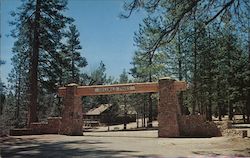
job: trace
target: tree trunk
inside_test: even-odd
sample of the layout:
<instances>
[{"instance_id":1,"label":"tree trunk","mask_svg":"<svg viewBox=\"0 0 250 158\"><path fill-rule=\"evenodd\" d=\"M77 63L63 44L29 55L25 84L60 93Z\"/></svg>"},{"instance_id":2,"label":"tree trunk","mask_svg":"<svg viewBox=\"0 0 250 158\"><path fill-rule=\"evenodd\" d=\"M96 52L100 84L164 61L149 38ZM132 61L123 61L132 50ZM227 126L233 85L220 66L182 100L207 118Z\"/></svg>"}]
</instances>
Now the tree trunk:
<instances>
[{"instance_id":1,"label":"tree trunk","mask_svg":"<svg viewBox=\"0 0 250 158\"><path fill-rule=\"evenodd\" d=\"M219 121L222 121L222 107L221 104L222 106L221 97L220 89L221 91L220 86L219 80L220 81L217 76L216 86L217 88L216 87L217 95L217 101L218 113L218 117Z\"/></svg>"},{"instance_id":2,"label":"tree trunk","mask_svg":"<svg viewBox=\"0 0 250 158\"><path fill-rule=\"evenodd\" d=\"M232 120L233 118L233 108L232 104L230 100L228 100L228 112L229 120Z\"/></svg>"},{"instance_id":3,"label":"tree trunk","mask_svg":"<svg viewBox=\"0 0 250 158\"><path fill-rule=\"evenodd\" d=\"M222 121L222 116L221 118L222 114L220 102L219 101L218 110L218 117L219 121Z\"/></svg>"},{"instance_id":4,"label":"tree trunk","mask_svg":"<svg viewBox=\"0 0 250 158\"><path fill-rule=\"evenodd\" d=\"M74 62L74 52L73 47L72 45L71 51L72 55L71 53L72 57L72 61L71 62L72 66L71 64L72 77L72 81L70 82L74 83L78 83L77 82L75 78L75 73L74 68L75 70L74 65L75 65Z\"/></svg>"},{"instance_id":5,"label":"tree trunk","mask_svg":"<svg viewBox=\"0 0 250 158\"><path fill-rule=\"evenodd\" d=\"M34 21L33 34L34 39L33 40L33 51L31 60L30 79L30 101L28 115L28 125L29 127L32 122L38 122L37 113L38 101L37 103L38 95L38 70L39 52L39 46L40 48L39 39L39 32L40 8L40 0L37 0L36 3L35 17Z\"/></svg>"},{"instance_id":6,"label":"tree trunk","mask_svg":"<svg viewBox=\"0 0 250 158\"><path fill-rule=\"evenodd\" d=\"M194 51L193 49L194 57L194 65L193 80L193 92L192 107L192 114L194 115L196 111L197 103L197 30L196 25L195 23L194 26ZM194 22L196 23L196 19L195 10L194 13Z\"/></svg>"},{"instance_id":7,"label":"tree trunk","mask_svg":"<svg viewBox=\"0 0 250 158\"><path fill-rule=\"evenodd\" d=\"M232 51L232 40L230 36L228 36L227 46L227 50L228 54L227 59L228 61L227 62L229 69L227 81L230 88L231 84L232 86L232 81L234 77L234 75L232 71L232 65L231 61L232 57L231 53ZM228 100L227 98L228 104L228 114L229 120L232 120L233 118L233 107L232 102L230 96L231 92L229 88L228 88L229 90L227 91L228 95L227 93Z\"/></svg>"},{"instance_id":8,"label":"tree trunk","mask_svg":"<svg viewBox=\"0 0 250 158\"><path fill-rule=\"evenodd\" d=\"M182 59L181 46L181 42L179 32L179 30L177 34L178 40L178 49L177 47L178 51L178 77L180 81L183 79L182 70ZM183 99L183 92L181 91L179 95L179 104L182 116L184 114L184 110Z\"/></svg>"},{"instance_id":9,"label":"tree trunk","mask_svg":"<svg viewBox=\"0 0 250 158\"><path fill-rule=\"evenodd\" d=\"M127 128L127 98L125 94L124 96L124 130L128 129Z\"/></svg>"},{"instance_id":10,"label":"tree trunk","mask_svg":"<svg viewBox=\"0 0 250 158\"><path fill-rule=\"evenodd\" d=\"M0 94L0 115L4 114L3 113L3 109L5 97L4 94Z\"/></svg>"},{"instance_id":11,"label":"tree trunk","mask_svg":"<svg viewBox=\"0 0 250 158\"><path fill-rule=\"evenodd\" d=\"M208 94L209 92L208 97L208 119L207 117L208 121L212 121L212 78L211 71L211 67L210 67L209 76L209 83L208 87L209 85L208 90ZM212 66L210 64L209 64L209 66ZM210 60L209 62L211 62Z\"/></svg>"},{"instance_id":12,"label":"tree trunk","mask_svg":"<svg viewBox=\"0 0 250 158\"><path fill-rule=\"evenodd\" d=\"M245 111L244 107L242 111L243 117L242 115L243 121L245 124L246 122Z\"/></svg>"},{"instance_id":13,"label":"tree trunk","mask_svg":"<svg viewBox=\"0 0 250 158\"><path fill-rule=\"evenodd\" d=\"M21 97L20 91L21 77L21 69L19 65L18 79L17 83L16 92L17 97L16 100L17 98L16 105L16 117L15 115L16 119L15 117L16 121L16 125L14 126L18 127L19 123L20 108L20 95Z\"/></svg>"},{"instance_id":14,"label":"tree trunk","mask_svg":"<svg viewBox=\"0 0 250 158\"><path fill-rule=\"evenodd\" d=\"M146 104L144 102L143 111L143 127L146 127Z\"/></svg>"},{"instance_id":15,"label":"tree trunk","mask_svg":"<svg viewBox=\"0 0 250 158\"><path fill-rule=\"evenodd\" d=\"M246 108L246 122L249 123L250 123L250 91L249 89L247 95ZM250 86L249 85L249 87L250 87Z\"/></svg>"},{"instance_id":16,"label":"tree trunk","mask_svg":"<svg viewBox=\"0 0 250 158\"><path fill-rule=\"evenodd\" d=\"M149 111L147 126L147 127L151 128L149 127L152 127L153 115L153 108L152 97L152 93L149 93L148 96ZM153 56L151 55L150 54L149 63L150 67L149 76L149 82L152 82L152 74L151 70L152 72L151 68L152 64L152 60Z\"/></svg>"},{"instance_id":17,"label":"tree trunk","mask_svg":"<svg viewBox=\"0 0 250 158\"><path fill-rule=\"evenodd\" d=\"M247 87L248 87L246 99L246 110L247 122L250 123L250 81L246 82L248 83ZM248 19L248 75L250 75L249 72L250 74L250 22ZM248 13L250 13L250 9L249 8Z\"/></svg>"},{"instance_id":18,"label":"tree trunk","mask_svg":"<svg viewBox=\"0 0 250 158\"><path fill-rule=\"evenodd\" d=\"M212 121L212 85L213 87L212 82L212 67L211 62L213 61L211 57L212 57L210 46L211 46L210 30L208 30L209 36L209 48L208 65L209 69L208 67L208 74L209 72L208 77L209 81L208 82L208 91L209 95L208 98L209 96L208 100L209 98L208 107L208 120L211 121Z\"/></svg>"},{"instance_id":19,"label":"tree trunk","mask_svg":"<svg viewBox=\"0 0 250 158\"><path fill-rule=\"evenodd\" d=\"M152 93L149 93L148 97L149 103L149 116L148 120L149 118L148 122L147 127L150 127L148 128L152 127L153 115L152 101Z\"/></svg>"},{"instance_id":20,"label":"tree trunk","mask_svg":"<svg viewBox=\"0 0 250 158\"><path fill-rule=\"evenodd\" d=\"M138 113L136 113L136 120L137 128L139 128L139 120Z\"/></svg>"},{"instance_id":21,"label":"tree trunk","mask_svg":"<svg viewBox=\"0 0 250 158\"><path fill-rule=\"evenodd\" d=\"M208 110L208 120L211 121L212 121L212 102L211 97L209 97Z\"/></svg>"}]
</instances>

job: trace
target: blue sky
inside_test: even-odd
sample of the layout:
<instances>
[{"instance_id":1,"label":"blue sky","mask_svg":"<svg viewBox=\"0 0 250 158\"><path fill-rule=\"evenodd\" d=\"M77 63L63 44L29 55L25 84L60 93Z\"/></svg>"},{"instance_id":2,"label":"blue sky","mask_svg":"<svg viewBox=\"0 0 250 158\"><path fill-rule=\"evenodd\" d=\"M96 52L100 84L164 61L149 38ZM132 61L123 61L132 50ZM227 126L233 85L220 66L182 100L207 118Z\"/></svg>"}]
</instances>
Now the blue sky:
<instances>
[{"instance_id":1,"label":"blue sky","mask_svg":"<svg viewBox=\"0 0 250 158\"><path fill-rule=\"evenodd\" d=\"M134 14L128 19L120 19L118 15L123 11L122 7L125 1L122 0L68 0L68 9L64 14L75 19L74 23L77 27L80 33L80 41L83 48L81 52L83 56L87 58L88 66L83 71L88 73L94 70L102 60L106 66L107 71L107 75L118 78L124 69L129 70L132 57L136 49L133 45L134 41L133 40L134 32L138 30L139 24L146 15L140 11ZM15 10L21 4L20 0L1 0L1 10L0 8L1 16L1 28L0 28L2 37L0 42L1 59L6 61L6 64L1 66L1 78L6 84L8 74L11 69L11 60L12 54L11 49L13 45L14 39L9 36L7 36L12 28L8 23L12 18L9 14L11 10Z\"/></svg>"}]
</instances>

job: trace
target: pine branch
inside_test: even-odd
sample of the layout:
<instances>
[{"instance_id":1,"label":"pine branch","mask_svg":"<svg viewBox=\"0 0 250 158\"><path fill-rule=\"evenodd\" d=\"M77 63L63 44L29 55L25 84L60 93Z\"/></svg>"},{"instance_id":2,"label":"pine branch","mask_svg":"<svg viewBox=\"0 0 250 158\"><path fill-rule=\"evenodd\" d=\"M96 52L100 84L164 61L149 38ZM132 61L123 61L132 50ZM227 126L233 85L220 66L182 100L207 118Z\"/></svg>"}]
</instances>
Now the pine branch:
<instances>
[{"instance_id":1,"label":"pine branch","mask_svg":"<svg viewBox=\"0 0 250 158\"><path fill-rule=\"evenodd\" d=\"M136 8L137 10L138 5L139 7L140 1L141 0L135 0L127 6L125 6L125 9L128 10L129 10L129 11L128 15L121 14L120 17L123 18L129 18L132 14L132 13Z\"/></svg>"},{"instance_id":2,"label":"pine branch","mask_svg":"<svg viewBox=\"0 0 250 158\"><path fill-rule=\"evenodd\" d=\"M233 4L235 0L232 0L230 1L223 6L221 10L216 13L212 18L205 22L205 25L207 25L215 19L224 11Z\"/></svg>"},{"instance_id":3,"label":"pine branch","mask_svg":"<svg viewBox=\"0 0 250 158\"><path fill-rule=\"evenodd\" d=\"M154 53L159 46L160 46L161 42L165 36L169 35L172 31L173 33L173 34L177 32L177 30L179 27L179 25L181 21L187 13L191 11L197 4L200 0L197 0L195 1L187 8L182 12L177 20L174 25L171 25L173 26L169 29L165 29L161 31L161 34L157 41L153 44L152 49L151 49L147 52L152 52L153 55Z\"/></svg>"}]
</instances>

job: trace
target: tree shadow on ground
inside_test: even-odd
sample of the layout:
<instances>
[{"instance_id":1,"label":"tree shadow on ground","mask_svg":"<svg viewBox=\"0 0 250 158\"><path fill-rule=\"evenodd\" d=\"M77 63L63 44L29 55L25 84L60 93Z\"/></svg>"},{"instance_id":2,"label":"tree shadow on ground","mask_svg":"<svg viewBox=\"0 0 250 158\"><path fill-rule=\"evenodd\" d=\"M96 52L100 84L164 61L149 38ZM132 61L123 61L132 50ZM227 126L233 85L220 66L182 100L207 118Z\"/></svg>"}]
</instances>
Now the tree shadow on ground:
<instances>
[{"instance_id":1,"label":"tree shadow on ground","mask_svg":"<svg viewBox=\"0 0 250 158\"><path fill-rule=\"evenodd\" d=\"M232 155L227 155L230 157L249 157L250 155L250 148L245 148L247 149L237 150L232 150L236 152L238 152ZM224 156L226 155L215 153L217 152L207 151L193 151L195 152L191 152L196 155L201 155L215 157L220 156Z\"/></svg>"},{"instance_id":2,"label":"tree shadow on ground","mask_svg":"<svg viewBox=\"0 0 250 158\"><path fill-rule=\"evenodd\" d=\"M80 157L112 157L110 158L117 157L131 157L130 155L131 153L135 153L137 151L117 150L110 150L95 146L94 144L103 144L106 142L96 141L91 141L81 140L53 142L39 141L35 139L29 138L21 139L23 138L12 138L5 140L1 141L1 155L3 158L7 157L16 158L21 158L23 157L27 158L31 157L46 158L53 158L60 157L58 158Z\"/></svg>"}]
</instances>

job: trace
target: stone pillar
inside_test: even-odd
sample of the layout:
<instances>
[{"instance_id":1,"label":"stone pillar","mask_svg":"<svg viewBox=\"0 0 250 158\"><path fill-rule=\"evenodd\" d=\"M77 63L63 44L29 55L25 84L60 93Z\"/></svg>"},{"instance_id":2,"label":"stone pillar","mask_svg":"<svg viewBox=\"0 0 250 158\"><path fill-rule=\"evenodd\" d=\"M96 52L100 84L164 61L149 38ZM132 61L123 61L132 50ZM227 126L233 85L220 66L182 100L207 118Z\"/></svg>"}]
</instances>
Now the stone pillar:
<instances>
[{"instance_id":1,"label":"stone pillar","mask_svg":"<svg viewBox=\"0 0 250 158\"><path fill-rule=\"evenodd\" d=\"M66 94L64 98L63 99L63 105L64 105L62 113L62 119L60 127L59 134L70 135L83 135L82 128L83 124L82 111L82 104L81 97L76 95L77 91L77 84L70 84L66 86Z\"/></svg>"},{"instance_id":2,"label":"stone pillar","mask_svg":"<svg viewBox=\"0 0 250 158\"><path fill-rule=\"evenodd\" d=\"M178 98L176 92L177 92L175 84L176 86L176 81L170 78L163 78L159 80L159 96L158 115L158 119L159 125L158 136L161 137L178 137L180 136L180 132L178 122L178 117L181 113L178 102Z\"/></svg>"}]
</instances>

